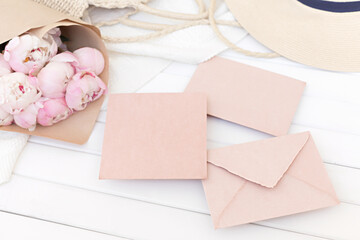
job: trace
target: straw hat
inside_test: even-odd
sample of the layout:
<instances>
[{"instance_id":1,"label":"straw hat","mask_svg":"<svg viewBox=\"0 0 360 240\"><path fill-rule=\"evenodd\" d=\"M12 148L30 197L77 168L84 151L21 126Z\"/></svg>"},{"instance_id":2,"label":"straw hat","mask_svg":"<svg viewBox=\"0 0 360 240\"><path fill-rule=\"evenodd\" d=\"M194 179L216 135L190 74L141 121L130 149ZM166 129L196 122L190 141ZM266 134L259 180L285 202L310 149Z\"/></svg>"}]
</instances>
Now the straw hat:
<instances>
[{"instance_id":1,"label":"straw hat","mask_svg":"<svg viewBox=\"0 0 360 240\"><path fill-rule=\"evenodd\" d=\"M360 71L360 1L346 1L298 0L225 0L230 10L241 25L256 39L269 48L283 56L295 61L308 65L329 70L357 72Z\"/></svg>"}]
</instances>

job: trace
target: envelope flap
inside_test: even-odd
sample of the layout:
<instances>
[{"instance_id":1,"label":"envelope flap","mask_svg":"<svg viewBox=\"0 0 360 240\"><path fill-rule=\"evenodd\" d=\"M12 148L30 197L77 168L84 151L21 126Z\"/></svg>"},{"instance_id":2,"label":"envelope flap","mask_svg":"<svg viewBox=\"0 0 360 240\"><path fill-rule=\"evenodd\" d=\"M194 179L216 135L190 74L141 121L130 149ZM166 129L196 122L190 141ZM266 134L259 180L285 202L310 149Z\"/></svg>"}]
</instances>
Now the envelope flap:
<instances>
[{"instance_id":1,"label":"envelope flap","mask_svg":"<svg viewBox=\"0 0 360 240\"><path fill-rule=\"evenodd\" d=\"M234 145L227 147L209 150L208 153L208 162L223 168L232 173L252 182L256 183L269 188L275 187L304 146L308 140L310 136L308 132L289 135L268 139L242 144Z\"/></svg>"},{"instance_id":2,"label":"envelope flap","mask_svg":"<svg viewBox=\"0 0 360 240\"><path fill-rule=\"evenodd\" d=\"M0 18L0 22L4 24L2 24L2 28L0 34L0 43L6 42L12 38L21 34L33 28L37 28L52 23L65 19L70 17L46 6L27 0L0 0L0 7L1 11Z\"/></svg>"}]
</instances>

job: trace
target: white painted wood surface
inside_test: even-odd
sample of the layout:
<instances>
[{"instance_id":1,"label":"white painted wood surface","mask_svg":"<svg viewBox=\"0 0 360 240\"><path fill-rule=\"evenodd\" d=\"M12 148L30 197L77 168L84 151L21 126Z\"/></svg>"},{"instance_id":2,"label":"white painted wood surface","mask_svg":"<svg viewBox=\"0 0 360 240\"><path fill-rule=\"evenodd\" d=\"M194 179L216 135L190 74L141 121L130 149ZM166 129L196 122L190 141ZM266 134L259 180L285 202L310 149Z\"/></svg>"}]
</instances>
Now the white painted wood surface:
<instances>
[{"instance_id":1,"label":"white painted wood surface","mask_svg":"<svg viewBox=\"0 0 360 240\"><path fill-rule=\"evenodd\" d=\"M97 233L96 232L64 225L52 223L50 222L8 213L4 212L0 212L1 233L0 234L1 239L49 239L53 240L76 239L99 240L99 239L106 240L124 240L126 239L105 234Z\"/></svg>"},{"instance_id":2,"label":"white painted wood surface","mask_svg":"<svg viewBox=\"0 0 360 240\"><path fill-rule=\"evenodd\" d=\"M312 68L280 58L276 59L255 59L239 55L229 50L220 55L227 58L306 81L307 87L289 132L311 131L324 161L341 203L335 207L226 229L214 230L212 224L201 183L195 180L153 181L98 180L101 151L106 115L106 110L101 112L90 140L84 145L80 146L32 136L18 162L11 182L0 187L0 239L140 239L278 239L360 239L360 74L330 72ZM232 123L208 117L208 147L211 148L266 138L271 136ZM179 92L183 91L197 66L174 62L151 81L141 88L138 92ZM259 50L264 49L249 37L240 44L247 48Z\"/></svg>"}]
</instances>

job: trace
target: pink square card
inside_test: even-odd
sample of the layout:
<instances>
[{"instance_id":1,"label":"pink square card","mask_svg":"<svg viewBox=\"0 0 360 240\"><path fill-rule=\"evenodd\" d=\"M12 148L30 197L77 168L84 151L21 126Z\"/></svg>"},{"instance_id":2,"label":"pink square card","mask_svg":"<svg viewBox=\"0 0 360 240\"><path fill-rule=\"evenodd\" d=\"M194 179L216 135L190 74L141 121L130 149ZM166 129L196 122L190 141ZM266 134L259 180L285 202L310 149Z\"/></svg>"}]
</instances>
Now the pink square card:
<instances>
[{"instance_id":1,"label":"pink square card","mask_svg":"<svg viewBox=\"0 0 360 240\"><path fill-rule=\"evenodd\" d=\"M129 94L112 94L109 99L103 147L100 174L100 179L203 179L207 177L206 132L206 118L207 112L206 95L198 93L131 93Z\"/></svg>"},{"instance_id":2,"label":"pink square card","mask_svg":"<svg viewBox=\"0 0 360 240\"><path fill-rule=\"evenodd\" d=\"M305 82L254 67L218 57L214 58L204 63L200 64L187 87L185 92L202 92L207 94L208 104L208 114L216 117L242 125L277 136L286 135L293 119L305 86Z\"/></svg>"}]
</instances>

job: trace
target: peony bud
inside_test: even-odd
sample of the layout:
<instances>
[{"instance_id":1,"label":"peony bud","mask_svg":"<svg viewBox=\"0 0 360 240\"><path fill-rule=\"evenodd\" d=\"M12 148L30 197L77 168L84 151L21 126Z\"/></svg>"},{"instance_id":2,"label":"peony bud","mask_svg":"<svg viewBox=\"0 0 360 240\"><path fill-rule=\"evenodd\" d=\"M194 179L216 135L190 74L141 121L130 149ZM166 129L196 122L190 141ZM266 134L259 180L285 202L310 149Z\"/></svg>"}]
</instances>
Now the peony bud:
<instances>
[{"instance_id":1,"label":"peony bud","mask_svg":"<svg viewBox=\"0 0 360 240\"><path fill-rule=\"evenodd\" d=\"M98 99L106 90L106 86L102 80L97 76L93 72L80 72L74 75L72 79L68 84L65 97L68 106L72 109L78 111L82 110L86 108L87 104Z\"/></svg>"},{"instance_id":2,"label":"peony bud","mask_svg":"<svg viewBox=\"0 0 360 240\"><path fill-rule=\"evenodd\" d=\"M69 63L75 68L79 67L79 61L77 57L72 53L68 51L60 53L53 57L50 61L53 62L60 62Z\"/></svg>"},{"instance_id":3,"label":"peony bud","mask_svg":"<svg viewBox=\"0 0 360 240\"><path fill-rule=\"evenodd\" d=\"M74 55L79 59L80 67L80 68L93 72L97 75L101 74L104 68L104 63L105 65L103 54L98 50L94 48L84 47L74 51Z\"/></svg>"},{"instance_id":4,"label":"peony bud","mask_svg":"<svg viewBox=\"0 0 360 240\"><path fill-rule=\"evenodd\" d=\"M0 54L0 77L6 74L8 74L12 72L11 68L7 61L5 61L3 54Z\"/></svg>"},{"instance_id":5,"label":"peony bud","mask_svg":"<svg viewBox=\"0 0 360 240\"><path fill-rule=\"evenodd\" d=\"M43 68L39 71L37 78L39 87L42 92L43 96L49 98L57 98L64 97L67 84L74 75L74 69L70 63L62 62L50 62Z\"/></svg>"},{"instance_id":6,"label":"peony bud","mask_svg":"<svg viewBox=\"0 0 360 240\"><path fill-rule=\"evenodd\" d=\"M36 122L38 111L42 106L38 103L32 103L25 109L21 112L17 114L14 114L14 121L19 127L27 129L30 131L34 131L36 127Z\"/></svg>"},{"instance_id":7,"label":"peony bud","mask_svg":"<svg viewBox=\"0 0 360 240\"><path fill-rule=\"evenodd\" d=\"M9 125L13 122L13 116L9 113L2 109L2 107L0 107L0 126L4 126Z\"/></svg>"},{"instance_id":8,"label":"peony bud","mask_svg":"<svg viewBox=\"0 0 360 240\"><path fill-rule=\"evenodd\" d=\"M56 99L46 99L43 101L41 101L43 108L39 109L37 120L38 123L43 126L50 126L69 117L72 113L72 112L67 105L65 99L63 98L60 98Z\"/></svg>"},{"instance_id":9,"label":"peony bud","mask_svg":"<svg viewBox=\"0 0 360 240\"><path fill-rule=\"evenodd\" d=\"M41 39L34 35L28 34L21 35L23 36L13 38L5 47L4 57L14 71L23 73L27 74L31 73L35 74L49 61L51 57L55 56L58 48L52 36L47 34Z\"/></svg>"},{"instance_id":10,"label":"peony bud","mask_svg":"<svg viewBox=\"0 0 360 240\"><path fill-rule=\"evenodd\" d=\"M11 73L0 77L0 104L5 111L11 114L15 114L19 113L29 106L30 104L35 102L41 97L41 93L35 86L31 84L30 80L36 77L30 77L24 74L19 72L14 72L16 73Z\"/></svg>"}]
</instances>

